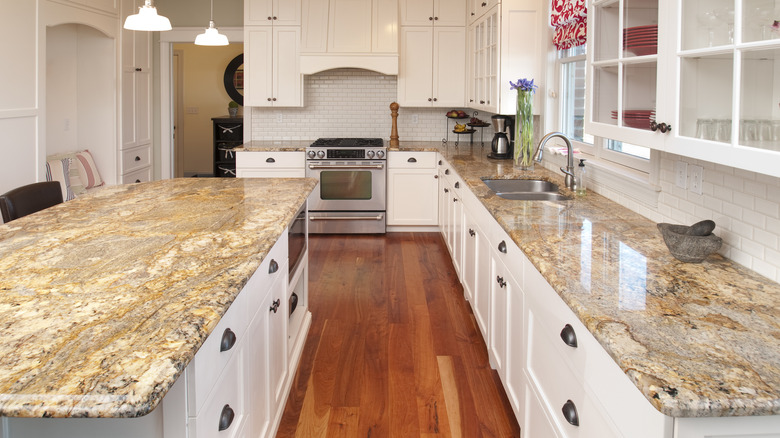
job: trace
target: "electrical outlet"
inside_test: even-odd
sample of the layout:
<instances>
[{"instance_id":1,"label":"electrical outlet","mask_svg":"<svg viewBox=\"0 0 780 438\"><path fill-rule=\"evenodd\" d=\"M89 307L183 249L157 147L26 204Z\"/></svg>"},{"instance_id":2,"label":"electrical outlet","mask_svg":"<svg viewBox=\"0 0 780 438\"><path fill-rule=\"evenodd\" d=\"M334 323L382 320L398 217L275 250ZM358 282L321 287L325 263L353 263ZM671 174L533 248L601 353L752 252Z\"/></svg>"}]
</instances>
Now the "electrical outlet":
<instances>
[{"instance_id":1,"label":"electrical outlet","mask_svg":"<svg viewBox=\"0 0 780 438\"><path fill-rule=\"evenodd\" d=\"M417 114L413 114L412 117L412 124L418 124L419 122L419 115Z\"/></svg>"},{"instance_id":2,"label":"electrical outlet","mask_svg":"<svg viewBox=\"0 0 780 438\"><path fill-rule=\"evenodd\" d=\"M67 118L65 119L64 120L64 131L69 131L70 129L70 120L71 119Z\"/></svg>"},{"instance_id":3,"label":"electrical outlet","mask_svg":"<svg viewBox=\"0 0 780 438\"><path fill-rule=\"evenodd\" d=\"M683 189L687 189L687 171L688 163L681 161L677 161L675 165L675 182L676 186Z\"/></svg>"},{"instance_id":4,"label":"electrical outlet","mask_svg":"<svg viewBox=\"0 0 780 438\"><path fill-rule=\"evenodd\" d=\"M701 195L702 193L703 173L703 169L701 166L693 165L690 168L691 174L690 186L690 190L694 193Z\"/></svg>"},{"instance_id":5,"label":"electrical outlet","mask_svg":"<svg viewBox=\"0 0 780 438\"><path fill-rule=\"evenodd\" d=\"M276 122L279 123L283 123L283 114L281 113L277 113L276 116Z\"/></svg>"}]
</instances>

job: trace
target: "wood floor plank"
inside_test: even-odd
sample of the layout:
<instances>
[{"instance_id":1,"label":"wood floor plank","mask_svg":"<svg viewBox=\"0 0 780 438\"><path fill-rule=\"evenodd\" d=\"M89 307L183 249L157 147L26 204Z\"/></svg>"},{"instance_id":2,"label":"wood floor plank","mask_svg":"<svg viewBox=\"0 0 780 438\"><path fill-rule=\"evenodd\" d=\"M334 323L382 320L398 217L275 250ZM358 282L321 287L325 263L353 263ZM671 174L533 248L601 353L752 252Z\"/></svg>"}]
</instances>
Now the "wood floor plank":
<instances>
[{"instance_id":1,"label":"wood floor plank","mask_svg":"<svg viewBox=\"0 0 780 438\"><path fill-rule=\"evenodd\" d=\"M276 437L354 437L367 438L390 437L520 437L520 431L496 373L489 368L487 350L451 263L446 246L439 233L391 233L386 235L314 235L309 239L309 304L313 317L311 326L278 432Z\"/></svg>"}]
</instances>

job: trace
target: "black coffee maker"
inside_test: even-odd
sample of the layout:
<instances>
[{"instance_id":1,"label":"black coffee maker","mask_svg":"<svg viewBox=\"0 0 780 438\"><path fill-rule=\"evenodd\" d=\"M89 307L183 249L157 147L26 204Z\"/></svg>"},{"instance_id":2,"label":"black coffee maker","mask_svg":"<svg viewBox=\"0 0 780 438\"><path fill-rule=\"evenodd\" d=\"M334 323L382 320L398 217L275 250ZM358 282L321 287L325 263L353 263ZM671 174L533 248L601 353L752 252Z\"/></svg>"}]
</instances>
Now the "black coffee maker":
<instances>
[{"instance_id":1,"label":"black coffee maker","mask_svg":"<svg viewBox=\"0 0 780 438\"><path fill-rule=\"evenodd\" d=\"M514 122L512 116L500 115L493 115L491 120L495 133L491 145L491 152L486 156L493 159L512 159L514 150Z\"/></svg>"}]
</instances>

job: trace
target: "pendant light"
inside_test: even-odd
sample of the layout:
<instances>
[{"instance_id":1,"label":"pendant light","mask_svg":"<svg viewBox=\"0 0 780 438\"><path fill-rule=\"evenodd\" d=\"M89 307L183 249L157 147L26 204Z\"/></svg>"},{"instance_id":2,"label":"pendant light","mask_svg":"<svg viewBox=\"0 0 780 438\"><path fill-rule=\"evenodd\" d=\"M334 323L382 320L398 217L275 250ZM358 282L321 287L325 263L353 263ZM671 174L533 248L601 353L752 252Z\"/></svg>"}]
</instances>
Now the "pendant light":
<instances>
[{"instance_id":1,"label":"pendant light","mask_svg":"<svg viewBox=\"0 0 780 438\"><path fill-rule=\"evenodd\" d=\"M211 12L209 26L204 33L197 35L194 44L204 46L225 46L229 44L227 36L219 33L218 29L215 27L215 23L213 20L213 0L211 0Z\"/></svg>"},{"instance_id":2,"label":"pendant light","mask_svg":"<svg viewBox=\"0 0 780 438\"><path fill-rule=\"evenodd\" d=\"M123 27L126 29L138 31L167 31L172 29L169 19L164 16L158 15L156 7L153 6L152 0L144 0L144 5L140 7L138 13L127 17Z\"/></svg>"}]
</instances>

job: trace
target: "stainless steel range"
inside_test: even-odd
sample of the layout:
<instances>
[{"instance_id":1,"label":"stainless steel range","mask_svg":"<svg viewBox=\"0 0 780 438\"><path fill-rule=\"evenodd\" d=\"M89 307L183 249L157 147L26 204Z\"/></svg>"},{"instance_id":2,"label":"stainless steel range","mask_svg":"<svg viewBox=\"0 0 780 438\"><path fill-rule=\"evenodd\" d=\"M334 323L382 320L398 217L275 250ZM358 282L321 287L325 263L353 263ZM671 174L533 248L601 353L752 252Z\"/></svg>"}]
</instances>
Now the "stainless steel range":
<instances>
[{"instance_id":1,"label":"stainless steel range","mask_svg":"<svg viewBox=\"0 0 780 438\"><path fill-rule=\"evenodd\" d=\"M366 139L358 138L322 138L315 141L306 151L307 161L306 176L319 179L319 184L309 199L309 233L386 233L386 148L381 138Z\"/></svg>"}]
</instances>

